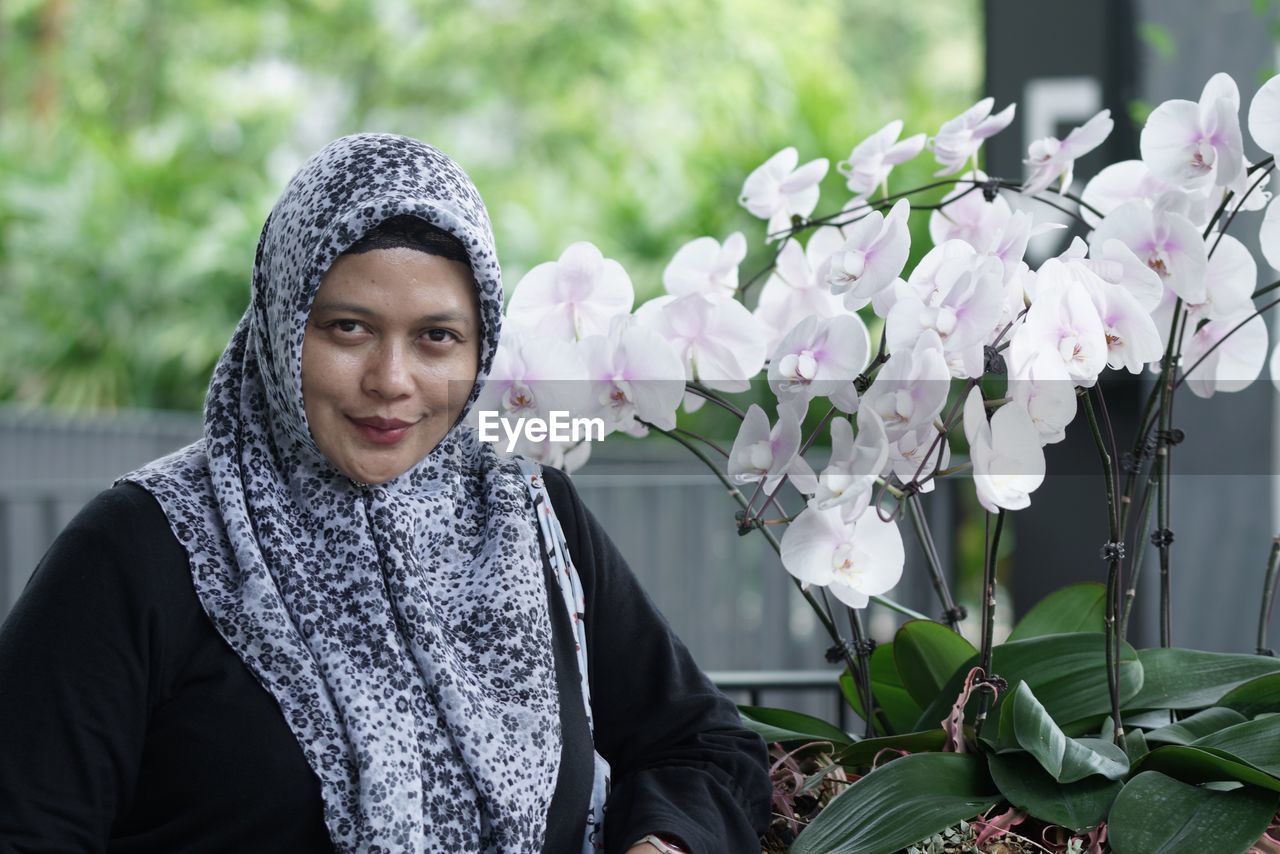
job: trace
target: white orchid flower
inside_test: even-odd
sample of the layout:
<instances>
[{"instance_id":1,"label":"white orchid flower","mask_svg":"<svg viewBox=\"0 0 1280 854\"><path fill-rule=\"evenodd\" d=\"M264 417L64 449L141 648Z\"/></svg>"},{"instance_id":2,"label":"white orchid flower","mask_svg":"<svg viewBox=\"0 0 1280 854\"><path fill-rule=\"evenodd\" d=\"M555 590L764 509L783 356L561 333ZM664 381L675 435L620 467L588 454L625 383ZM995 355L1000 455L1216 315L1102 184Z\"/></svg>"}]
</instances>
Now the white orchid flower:
<instances>
[{"instance_id":1,"label":"white orchid flower","mask_svg":"<svg viewBox=\"0 0 1280 854\"><path fill-rule=\"evenodd\" d=\"M832 318L807 317L784 336L770 357L768 383L782 405L790 407L802 417L813 397L832 395L849 386L865 367L870 356L870 339L865 323L856 315L843 315Z\"/></svg>"},{"instance_id":2,"label":"white orchid flower","mask_svg":"<svg viewBox=\"0 0 1280 854\"><path fill-rule=\"evenodd\" d=\"M1010 125L1017 105L1011 104L995 116L990 115L995 99L986 97L960 115L944 123L936 136L928 142L942 168L934 176L950 175L960 170L974 157L984 141Z\"/></svg>"},{"instance_id":3,"label":"white orchid flower","mask_svg":"<svg viewBox=\"0 0 1280 854\"><path fill-rule=\"evenodd\" d=\"M1018 365L1026 365L1040 351L1056 354L1071 380L1077 385L1089 387L1095 383L1099 373L1106 367L1109 353L1104 326L1086 288L1063 260L1049 259L1039 269L1036 295L1021 325L1012 338L1010 358Z\"/></svg>"},{"instance_id":4,"label":"white orchid flower","mask_svg":"<svg viewBox=\"0 0 1280 854\"><path fill-rule=\"evenodd\" d=\"M778 421L771 429L765 411L753 403L748 410L730 452L727 474L737 483L763 481L763 492L771 495L786 476L801 493L811 494L816 490L817 482L811 467L799 453L801 438L800 420L794 412L785 407L778 409Z\"/></svg>"},{"instance_id":5,"label":"white orchid flower","mask_svg":"<svg viewBox=\"0 0 1280 854\"><path fill-rule=\"evenodd\" d=\"M840 231L832 226L816 229L803 249L796 240L788 241L779 254L775 269L762 287L754 315L767 330L766 349L772 352L785 333L809 316L830 317L850 313L844 306L841 298L832 293L827 283L828 262L843 243Z\"/></svg>"},{"instance_id":6,"label":"white orchid flower","mask_svg":"<svg viewBox=\"0 0 1280 854\"><path fill-rule=\"evenodd\" d=\"M648 430L635 419L641 419L668 431L676 426L675 412L684 395L685 369L680 357L666 340L655 331L636 322L632 317L615 318L608 336L590 336L579 344L592 388L591 397L606 418L608 431L619 429L634 435L645 435Z\"/></svg>"},{"instance_id":7,"label":"white orchid flower","mask_svg":"<svg viewBox=\"0 0 1280 854\"><path fill-rule=\"evenodd\" d=\"M981 252L987 251L993 244L1008 222L1013 212L1007 200L1002 195L996 195L991 202L987 202L982 192L967 181L984 181L988 178L983 172L974 170L961 176L961 183L943 197L942 201L945 206L931 212L929 219L930 238L936 247L949 240L962 240Z\"/></svg>"},{"instance_id":8,"label":"white orchid flower","mask_svg":"<svg viewBox=\"0 0 1280 854\"><path fill-rule=\"evenodd\" d=\"M1101 222L1090 237L1091 246L1113 239L1119 240L1159 275L1165 285L1187 302L1198 303L1205 300L1205 276L1208 262L1207 249L1199 230L1183 215L1159 205L1151 209L1142 202L1129 202L1110 212Z\"/></svg>"},{"instance_id":9,"label":"white orchid flower","mask_svg":"<svg viewBox=\"0 0 1280 854\"><path fill-rule=\"evenodd\" d=\"M889 446L888 465L895 476L904 484L923 478L930 478L920 481L919 492L924 493L932 492L937 479L929 477L936 471L949 467L951 455L949 442L931 422L906 432Z\"/></svg>"},{"instance_id":10,"label":"white orchid flower","mask_svg":"<svg viewBox=\"0 0 1280 854\"><path fill-rule=\"evenodd\" d=\"M1138 257L1128 246L1116 239L1108 239L1094 244L1088 251L1089 259L1081 262L1092 272L1105 282L1126 289L1146 312L1151 313L1160 302L1165 292L1163 284L1158 274Z\"/></svg>"},{"instance_id":11,"label":"white orchid flower","mask_svg":"<svg viewBox=\"0 0 1280 854\"><path fill-rule=\"evenodd\" d=\"M1227 233L1210 239L1210 246L1216 239L1217 247L1209 258L1206 274L1205 300L1200 303L1187 304L1193 321L1201 319L1218 320L1236 316L1253 311L1252 294L1257 286L1257 264L1252 254L1245 245Z\"/></svg>"},{"instance_id":12,"label":"white orchid flower","mask_svg":"<svg viewBox=\"0 0 1280 854\"><path fill-rule=\"evenodd\" d=\"M846 177L848 190L858 196L867 196L880 187L887 196L887 181L893 167L913 159L922 151L926 139L925 134L918 134L898 142L903 126L902 120L894 120L855 146L848 159L837 164L836 170Z\"/></svg>"},{"instance_id":13,"label":"white orchid flower","mask_svg":"<svg viewBox=\"0 0 1280 854\"><path fill-rule=\"evenodd\" d=\"M1029 362L1024 365L1010 365L1009 397L1026 411L1037 431L1042 445L1060 442L1065 438L1066 427L1073 421L1077 413L1076 390L1061 360L1049 352L1038 351L1032 353Z\"/></svg>"},{"instance_id":14,"label":"white orchid flower","mask_svg":"<svg viewBox=\"0 0 1280 854\"><path fill-rule=\"evenodd\" d=\"M567 247L557 261L536 265L515 285L506 315L519 325L536 330L541 334L566 340L576 340L586 336L607 334L612 317L630 313L634 300L634 291L630 277L616 260L605 258L597 247L588 242L578 242Z\"/></svg>"},{"instance_id":15,"label":"white orchid flower","mask_svg":"<svg viewBox=\"0 0 1280 854\"><path fill-rule=\"evenodd\" d=\"M942 342L944 351L954 364L961 365L959 376L980 376L983 369L982 345L1002 314L1004 303L1004 267L997 258L977 254L971 246L960 241L950 241L931 251L917 268L908 284L912 289L899 296L886 319L886 339L890 353L911 347L924 330L933 330Z\"/></svg>"},{"instance_id":16,"label":"white orchid flower","mask_svg":"<svg viewBox=\"0 0 1280 854\"><path fill-rule=\"evenodd\" d=\"M678 296L696 292L712 296L731 296L737 291L739 266L747 255L747 242L742 232L734 232L721 244L712 237L701 237L687 243L677 251L665 269L663 275L663 283L667 293Z\"/></svg>"},{"instance_id":17,"label":"white orchid flower","mask_svg":"<svg viewBox=\"0 0 1280 854\"><path fill-rule=\"evenodd\" d=\"M771 234L790 227L792 215L809 216L816 207L819 196L819 183L828 171L829 161L825 158L818 158L800 166L797 148L789 147L778 152L748 175L744 183L739 201L751 214L768 221L767 230Z\"/></svg>"},{"instance_id":18,"label":"white orchid flower","mask_svg":"<svg viewBox=\"0 0 1280 854\"><path fill-rule=\"evenodd\" d=\"M1183 347L1181 363L1184 367L1186 384L1198 397L1207 398L1218 392L1235 392L1246 388L1258 377L1267 358L1268 348L1268 335L1265 322L1261 316L1252 317L1238 330L1226 337L1229 332L1253 313L1251 306L1236 316L1207 322L1192 333L1190 329ZM1203 362L1195 363L1207 355Z\"/></svg>"},{"instance_id":19,"label":"white orchid flower","mask_svg":"<svg viewBox=\"0 0 1280 854\"><path fill-rule=\"evenodd\" d=\"M1092 301L1102 325L1108 349L1107 364L1113 368L1126 367L1131 373L1140 373L1148 362L1159 358L1163 350L1163 342L1147 307L1154 296L1149 289L1154 272L1144 266L1119 241L1109 240L1102 245L1114 254L1114 260L1089 259L1085 257L1088 250L1083 240L1076 236L1068 249L1057 258L1064 266L1053 268L1055 272L1071 278L1083 286ZM1138 275L1141 299L1127 286L1129 273Z\"/></svg>"},{"instance_id":20,"label":"white orchid flower","mask_svg":"<svg viewBox=\"0 0 1280 854\"><path fill-rule=\"evenodd\" d=\"M888 286L901 274L910 253L910 236L907 220L911 208L905 198L895 203L887 217L875 210L845 228L845 243L830 256L826 269L826 282L833 294L843 294L846 308L855 311L867 305L875 295Z\"/></svg>"},{"instance_id":21,"label":"white orchid flower","mask_svg":"<svg viewBox=\"0 0 1280 854\"><path fill-rule=\"evenodd\" d=\"M1206 83L1199 102L1176 99L1164 102L1151 113L1140 135L1142 159L1156 176L1178 187L1193 188L1209 185L1225 186L1235 181L1243 168L1243 144L1239 120L1239 91L1233 79L1225 73L1217 73Z\"/></svg>"},{"instance_id":22,"label":"white orchid flower","mask_svg":"<svg viewBox=\"0 0 1280 854\"><path fill-rule=\"evenodd\" d=\"M1250 134L1258 146L1270 155L1280 154L1280 75L1271 78L1258 90L1251 103L1248 115L1248 126Z\"/></svg>"},{"instance_id":23,"label":"white orchid flower","mask_svg":"<svg viewBox=\"0 0 1280 854\"><path fill-rule=\"evenodd\" d=\"M680 297L664 296L646 302L635 313L639 323L656 331L676 352L684 366L686 379L695 379L714 389L730 392L746 391L749 387L749 380L763 368L766 356L765 331L748 310L735 300L709 297L701 293L691 293Z\"/></svg>"},{"instance_id":24,"label":"white orchid flower","mask_svg":"<svg viewBox=\"0 0 1280 854\"><path fill-rule=\"evenodd\" d=\"M576 417L594 410L585 392L587 369L578 346L572 342L537 335L517 325L504 325L490 372L485 379L476 403L469 413L470 423L477 423L480 411L496 412L511 421L523 417L548 418L553 410L568 411Z\"/></svg>"},{"instance_id":25,"label":"white orchid flower","mask_svg":"<svg viewBox=\"0 0 1280 854\"><path fill-rule=\"evenodd\" d=\"M1259 242L1264 258L1273 269L1280 271L1280 199L1274 200L1268 205L1259 229Z\"/></svg>"},{"instance_id":26,"label":"white orchid flower","mask_svg":"<svg viewBox=\"0 0 1280 854\"><path fill-rule=\"evenodd\" d=\"M1030 494L1040 486L1045 477L1045 459L1038 432L1026 410L1017 402L1006 403L997 410L988 423L984 402L980 390L974 386L966 400L964 411L964 430L969 443L975 487L979 501L986 510L994 513L1001 509L1018 510L1030 506Z\"/></svg>"},{"instance_id":27,"label":"white orchid flower","mask_svg":"<svg viewBox=\"0 0 1280 854\"><path fill-rule=\"evenodd\" d=\"M859 410L869 407L875 410L883 422L890 442L895 442L908 432L934 421L945 404L950 386L951 374L944 357L942 342L933 330L926 330L917 340L912 348L892 352L861 400Z\"/></svg>"},{"instance_id":28,"label":"white orchid flower","mask_svg":"<svg viewBox=\"0 0 1280 854\"><path fill-rule=\"evenodd\" d=\"M1152 174L1148 165L1141 160L1126 160L1106 166L1087 182L1081 194L1082 203L1080 213L1090 228L1095 228L1103 218L1117 208L1130 202L1140 201L1150 207L1160 195L1172 189L1171 185Z\"/></svg>"},{"instance_id":29,"label":"white orchid flower","mask_svg":"<svg viewBox=\"0 0 1280 854\"><path fill-rule=\"evenodd\" d=\"M853 608L863 608L868 604L870 596L882 594L893 588L901 577L905 553L900 533L895 523L882 521L877 514L864 514L853 522L845 522L838 507L824 510L806 508L787 528L782 539L780 553L784 568L804 584L826 587L840 601Z\"/></svg>"},{"instance_id":30,"label":"white orchid flower","mask_svg":"<svg viewBox=\"0 0 1280 854\"><path fill-rule=\"evenodd\" d=\"M1053 137L1038 139L1030 144L1028 158L1023 162L1032 169L1022 188L1022 194L1033 194L1048 188L1054 181L1060 179L1060 192L1064 194L1072 182L1074 162L1103 143L1114 127L1109 110L1104 109L1083 125L1074 129L1061 141Z\"/></svg>"},{"instance_id":31,"label":"white orchid flower","mask_svg":"<svg viewBox=\"0 0 1280 854\"><path fill-rule=\"evenodd\" d=\"M884 470L888 457L888 442L883 423L874 410L866 409L858 413L858 433L855 439L850 422L844 418L836 418L831 422L832 453L828 464L818 476L816 491L808 505L822 511L839 506L846 521L856 519L868 507L877 476Z\"/></svg>"}]
</instances>

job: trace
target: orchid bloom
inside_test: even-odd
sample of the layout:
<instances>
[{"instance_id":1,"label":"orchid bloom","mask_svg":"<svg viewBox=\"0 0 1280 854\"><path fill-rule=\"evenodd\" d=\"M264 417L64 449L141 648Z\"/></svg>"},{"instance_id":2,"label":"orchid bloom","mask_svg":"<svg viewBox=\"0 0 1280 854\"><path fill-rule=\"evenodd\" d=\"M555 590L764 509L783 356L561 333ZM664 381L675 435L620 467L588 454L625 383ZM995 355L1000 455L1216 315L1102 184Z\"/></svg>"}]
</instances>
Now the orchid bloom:
<instances>
[{"instance_id":1,"label":"orchid bloom","mask_svg":"<svg viewBox=\"0 0 1280 854\"><path fill-rule=\"evenodd\" d=\"M931 424L945 405L950 386L951 375L944 357L942 342L934 331L926 330L916 341L912 348L892 352L863 396L859 409L870 407L882 418L889 440L894 443L905 434L922 425Z\"/></svg>"},{"instance_id":2,"label":"orchid bloom","mask_svg":"<svg viewBox=\"0 0 1280 854\"><path fill-rule=\"evenodd\" d=\"M868 304L873 296L891 284L901 273L909 256L910 238L907 220L911 208L905 198L895 203L887 217L876 211L870 212L845 229L846 242L828 258L826 281L833 294L843 294L846 309L857 310Z\"/></svg>"},{"instance_id":3,"label":"orchid bloom","mask_svg":"<svg viewBox=\"0 0 1280 854\"><path fill-rule=\"evenodd\" d=\"M796 240L790 240L779 253L775 269L761 290L753 316L767 329L766 350L773 350L786 332L808 316L830 317L848 313L840 297L832 294L827 282L829 262L840 247L842 240L839 230L833 227L822 227L813 232L804 248Z\"/></svg>"},{"instance_id":4,"label":"orchid bloom","mask_svg":"<svg viewBox=\"0 0 1280 854\"><path fill-rule=\"evenodd\" d=\"M867 364L870 350L869 334L863 321L856 315L843 315L833 318L807 317L785 335L771 356L768 372L768 383L781 404L791 407L802 417L813 397L831 395L851 384Z\"/></svg>"},{"instance_id":5,"label":"orchid bloom","mask_svg":"<svg viewBox=\"0 0 1280 854\"><path fill-rule=\"evenodd\" d=\"M988 179L986 174L975 169L961 176L959 185L943 197L942 202L945 206L931 212L929 219L929 234L935 247L949 240L962 240L981 252L987 251L1012 215L1012 209L1004 197L998 195L989 203L983 195L971 182L982 182Z\"/></svg>"},{"instance_id":6,"label":"orchid bloom","mask_svg":"<svg viewBox=\"0 0 1280 854\"><path fill-rule=\"evenodd\" d=\"M1245 245L1229 234L1221 234L1216 238L1217 246L1207 265L1205 296L1204 302L1188 304L1193 320L1204 319L1219 320L1253 311L1252 294L1257 285L1257 264L1252 254Z\"/></svg>"},{"instance_id":7,"label":"orchid bloom","mask_svg":"<svg viewBox=\"0 0 1280 854\"><path fill-rule=\"evenodd\" d=\"M1141 160L1125 160L1106 166L1087 182L1081 194L1080 214L1090 228L1096 228L1103 218L1117 208L1129 202L1140 201L1150 206L1162 194L1172 189L1168 183L1153 175L1148 165Z\"/></svg>"},{"instance_id":8,"label":"orchid bloom","mask_svg":"<svg viewBox=\"0 0 1280 854\"><path fill-rule=\"evenodd\" d=\"M771 235L790 227L792 215L807 217L816 207L819 196L819 183L828 171L829 161L825 158L818 158L798 167L799 156L796 148L788 147L778 152L748 175L744 183L739 201L752 215L768 221L767 230Z\"/></svg>"},{"instance_id":9,"label":"orchid bloom","mask_svg":"<svg viewBox=\"0 0 1280 854\"><path fill-rule=\"evenodd\" d=\"M683 397L685 372L681 359L668 342L652 329L639 325L632 317L615 318L608 336L592 336L585 339L579 345L585 363L594 401L607 415L607 430L620 429L633 435L644 435L648 430L635 419L651 423L667 431L676 426L675 412Z\"/></svg>"},{"instance_id":10,"label":"orchid bloom","mask_svg":"<svg viewBox=\"0 0 1280 854\"><path fill-rule=\"evenodd\" d=\"M1030 143L1028 158L1023 162L1031 168L1031 172L1024 183L1021 192L1025 194L1037 193L1049 187L1054 180L1061 179L1060 192L1064 194L1072 182L1074 161L1101 145L1115 125L1108 110L1104 109L1083 125L1072 130L1065 139L1060 141L1053 137L1046 137Z\"/></svg>"},{"instance_id":11,"label":"orchid bloom","mask_svg":"<svg viewBox=\"0 0 1280 854\"><path fill-rule=\"evenodd\" d=\"M858 413L858 433L855 439L850 422L844 418L836 418L831 422L832 453L828 464L818 476L816 491L808 505L821 511L840 506L845 519L850 521L858 517L868 506L876 478L884 470L888 457L888 442L883 423L874 410L867 408Z\"/></svg>"},{"instance_id":12,"label":"orchid bloom","mask_svg":"<svg viewBox=\"0 0 1280 854\"><path fill-rule=\"evenodd\" d=\"M755 404L749 407L730 452L727 472L735 483L763 481L763 491L770 496L777 488L787 476L801 493L811 494L816 490L817 481L812 469L799 453L801 438L800 420L794 412L784 406L778 410L778 420L771 430L765 411Z\"/></svg>"},{"instance_id":13,"label":"orchid bloom","mask_svg":"<svg viewBox=\"0 0 1280 854\"><path fill-rule=\"evenodd\" d=\"M1074 384L1090 388L1106 365L1109 353L1104 326L1086 288L1063 260L1049 258L1038 271L1037 293L1020 327L1012 338L1010 358L1018 365L1028 364L1039 350L1057 355Z\"/></svg>"},{"instance_id":14,"label":"orchid bloom","mask_svg":"<svg viewBox=\"0 0 1280 854\"><path fill-rule=\"evenodd\" d=\"M1280 197L1268 205L1259 229L1259 241L1264 258L1273 269L1280 271Z\"/></svg>"},{"instance_id":15,"label":"orchid bloom","mask_svg":"<svg viewBox=\"0 0 1280 854\"><path fill-rule=\"evenodd\" d=\"M1247 120L1250 134L1259 147L1269 154L1274 155L1280 154L1280 74L1269 79L1256 93L1251 103Z\"/></svg>"},{"instance_id":16,"label":"orchid bloom","mask_svg":"<svg viewBox=\"0 0 1280 854\"><path fill-rule=\"evenodd\" d=\"M709 297L698 292L679 297L665 296L648 301L637 310L636 319L643 325L653 329L673 347L684 366L686 378L698 380L715 389L731 392L745 391L749 386L749 379L760 371L765 361L764 330L748 310L735 300Z\"/></svg>"},{"instance_id":17,"label":"orchid bloom","mask_svg":"<svg viewBox=\"0 0 1280 854\"><path fill-rule=\"evenodd\" d=\"M915 428L905 433L889 445L888 464L891 470L903 484L917 482L920 493L927 493L933 490L936 480L932 475L937 471L945 469L950 463L951 452L947 437L931 422Z\"/></svg>"},{"instance_id":18,"label":"orchid bloom","mask_svg":"<svg viewBox=\"0 0 1280 854\"><path fill-rule=\"evenodd\" d=\"M964 430L970 446L974 482L979 501L986 510L994 513L1001 509L1018 510L1030 506L1030 494L1042 484L1045 474L1045 460L1038 432L1026 410L1017 402L1006 403L997 410L988 423L981 390L974 386L966 400L964 410Z\"/></svg>"},{"instance_id":19,"label":"orchid bloom","mask_svg":"<svg viewBox=\"0 0 1280 854\"><path fill-rule=\"evenodd\" d=\"M1113 368L1124 367L1133 373L1141 373L1145 364L1159 358L1163 350L1163 342L1150 313L1150 300L1155 296L1149 291L1142 291L1142 300L1124 285L1126 268L1136 271L1141 269L1142 287L1148 288L1155 273L1140 266L1140 262L1118 241L1110 240L1105 243L1106 251L1116 252L1117 260L1086 260L1086 245L1078 236L1058 259L1064 265L1052 268L1082 285L1092 301L1102 325L1108 349L1107 364ZM1114 277L1115 283L1103 279L1100 273Z\"/></svg>"},{"instance_id":20,"label":"orchid bloom","mask_svg":"<svg viewBox=\"0 0 1280 854\"><path fill-rule=\"evenodd\" d=\"M1218 73L1207 82L1198 103L1179 99L1169 100L1159 105L1150 115L1139 137L1142 158L1156 176L1178 187L1195 188L1206 184L1224 186L1236 180L1243 167L1243 144L1239 120L1239 91L1233 79L1225 73Z\"/></svg>"},{"instance_id":21,"label":"orchid bloom","mask_svg":"<svg viewBox=\"0 0 1280 854\"><path fill-rule=\"evenodd\" d=\"M1010 398L1026 411L1037 431L1041 445L1061 442L1065 437L1066 428L1074 419L1077 412L1076 390L1061 360L1051 353L1036 350L1025 365L1011 365L1008 391Z\"/></svg>"},{"instance_id":22,"label":"orchid bloom","mask_svg":"<svg viewBox=\"0 0 1280 854\"><path fill-rule=\"evenodd\" d=\"M1016 105L1011 104L995 116L990 115L994 102L994 98L986 97L960 115L944 123L936 136L928 142L938 162L943 168L936 172L935 176L951 175L960 170L972 159L976 169L976 155L983 141L1001 131L1011 123L1014 116Z\"/></svg>"},{"instance_id":23,"label":"orchid bloom","mask_svg":"<svg viewBox=\"0 0 1280 854\"><path fill-rule=\"evenodd\" d=\"M665 269L663 275L663 283L667 293L678 296L696 292L712 296L731 296L737 291L739 266L747 254L747 241L741 232L734 232L721 244L712 237L701 237L687 243L677 251Z\"/></svg>"},{"instance_id":24,"label":"orchid bloom","mask_svg":"<svg viewBox=\"0 0 1280 854\"><path fill-rule=\"evenodd\" d=\"M924 147L926 135L918 134L898 142L903 126L902 120L894 120L855 146L848 159L837 164L837 171L846 177L848 190L858 196L867 196L880 187L887 196L887 180L893 167L916 157Z\"/></svg>"},{"instance_id":25,"label":"orchid bloom","mask_svg":"<svg viewBox=\"0 0 1280 854\"><path fill-rule=\"evenodd\" d=\"M905 558L901 535L895 523L882 521L877 514L864 514L853 522L845 521L839 507L821 510L810 507L805 509L787 528L782 539L780 553L784 568L804 584L826 587L840 601L853 608L865 608L870 597L889 591L900 579Z\"/></svg>"},{"instance_id":26,"label":"orchid bloom","mask_svg":"<svg viewBox=\"0 0 1280 854\"><path fill-rule=\"evenodd\" d=\"M1267 358L1268 336L1266 325L1262 317L1253 315L1252 306L1244 309L1236 316L1208 322L1188 334L1183 346L1181 364L1185 366L1185 382L1194 394L1203 398L1211 397L1215 392L1235 392L1246 388L1258 377ZM1245 321L1241 329L1231 332L1241 321Z\"/></svg>"},{"instance_id":27,"label":"orchid bloom","mask_svg":"<svg viewBox=\"0 0 1280 854\"><path fill-rule=\"evenodd\" d=\"M1111 239L1119 240L1159 275L1165 285L1187 302L1198 303L1205 300L1205 275L1208 263L1207 248L1199 230L1184 216L1162 206L1152 208L1136 200L1120 206L1109 213L1096 228L1089 240L1093 246Z\"/></svg>"},{"instance_id":28,"label":"orchid bloom","mask_svg":"<svg viewBox=\"0 0 1280 854\"><path fill-rule=\"evenodd\" d=\"M480 411L498 411L506 418L535 417L547 418L552 410L562 410L580 414L591 409L583 393L587 370L578 346L570 342L539 336L516 325L507 325L503 329L490 371L485 379L476 404L470 411L469 417L475 422Z\"/></svg>"},{"instance_id":29,"label":"orchid bloom","mask_svg":"<svg viewBox=\"0 0 1280 854\"><path fill-rule=\"evenodd\" d=\"M607 334L612 317L629 314L634 300L634 289L628 275L619 262L604 257L598 248L589 242L578 242L567 247L557 261L538 264L516 284L506 313L514 322L537 331L541 334L566 340L576 340L586 336Z\"/></svg>"}]
</instances>

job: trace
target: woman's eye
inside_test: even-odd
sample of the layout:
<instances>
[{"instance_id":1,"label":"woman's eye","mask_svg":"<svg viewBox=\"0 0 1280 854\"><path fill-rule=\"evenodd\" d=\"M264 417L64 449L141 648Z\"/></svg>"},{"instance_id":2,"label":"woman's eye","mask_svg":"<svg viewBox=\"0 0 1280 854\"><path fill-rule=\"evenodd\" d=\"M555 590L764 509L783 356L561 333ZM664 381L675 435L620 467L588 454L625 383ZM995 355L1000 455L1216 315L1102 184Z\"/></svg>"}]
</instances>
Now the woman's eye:
<instances>
[{"instance_id":1,"label":"woman's eye","mask_svg":"<svg viewBox=\"0 0 1280 854\"><path fill-rule=\"evenodd\" d=\"M444 343L450 341L457 340L457 336L449 330L437 328L428 330L425 335L429 340L435 343Z\"/></svg>"},{"instance_id":2,"label":"woman's eye","mask_svg":"<svg viewBox=\"0 0 1280 854\"><path fill-rule=\"evenodd\" d=\"M330 327L340 332L350 334L360 331L361 325L356 321L348 319L339 319L331 323Z\"/></svg>"}]
</instances>

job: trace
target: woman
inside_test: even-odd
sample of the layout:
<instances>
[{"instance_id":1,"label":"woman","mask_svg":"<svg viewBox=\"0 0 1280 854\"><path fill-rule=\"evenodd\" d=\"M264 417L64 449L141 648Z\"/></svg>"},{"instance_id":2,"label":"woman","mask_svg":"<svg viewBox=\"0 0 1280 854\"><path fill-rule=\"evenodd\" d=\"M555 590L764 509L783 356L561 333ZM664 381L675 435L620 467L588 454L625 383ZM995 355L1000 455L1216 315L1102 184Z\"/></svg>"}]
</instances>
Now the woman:
<instances>
[{"instance_id":1,"label":"woman","mask_svg":"<svg viewBox=\"0 0 1280 854\"><path fill-rule=\"evenodd\" d=\"M207 851L583 851L752 851L769 815L764 747L691 661L563 475L502 461L459 421L474 402L498 344L503 291L486 210L459 166L431 147L401 136L361 135L337 139L300 168L271 212L258 243L250 305L216 368L206 400L204 439L132 473L85 508L50 549L0 633L0 850Z\"/></svg>"}]
</instances>

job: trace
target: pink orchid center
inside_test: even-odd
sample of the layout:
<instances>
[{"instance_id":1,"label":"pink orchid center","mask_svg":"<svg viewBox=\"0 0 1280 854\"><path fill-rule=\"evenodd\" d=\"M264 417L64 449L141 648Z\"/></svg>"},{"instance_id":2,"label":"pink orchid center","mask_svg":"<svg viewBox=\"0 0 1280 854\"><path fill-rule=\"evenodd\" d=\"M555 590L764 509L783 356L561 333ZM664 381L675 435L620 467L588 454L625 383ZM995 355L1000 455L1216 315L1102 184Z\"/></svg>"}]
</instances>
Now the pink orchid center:
<instances>
[{"instance_id":1,"label":"pink orchid center","mask_svg":"<svg viewBox=\"0 0 1280 854\"><path fill-rule=\"evenodd\" d=\"M1060 339L1059 346L1059 353L1061 358L1066 362L1078 361L1081 358L1083 350L1083 346L1078 337L1071 334Z\"/></svg>"},{"instance_id":2,"label":"pink orchid center","mask_svg":"<svg viewBox=\"0 0 1280 854\"><path fill-rule=\"evenodd\" d=\"M854 585L859 578L865 571L866 563L866 555L855 549L853 545L847 542L842 542L835 547L832 554L832 568L835 575L846 584Z\"/></svg>"},{"instance_id":3,"label":"pink orchid center","mask_svg":"<svg viewBox=\"0 0 1280 854\"><path fill-rule=\"evenodd\" d=\"M503 394L502 402L504 409L510 412L516 412L526 409L534 409L535 401L532 391L524 384L520 382L513 382Z\"/></svg>"}]
</instances>

